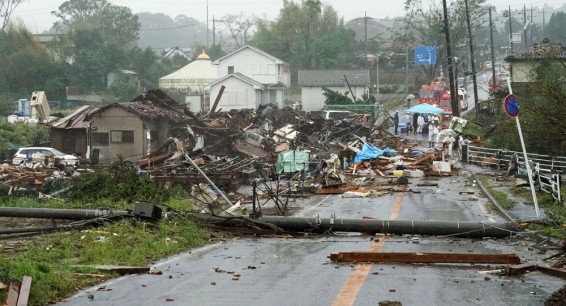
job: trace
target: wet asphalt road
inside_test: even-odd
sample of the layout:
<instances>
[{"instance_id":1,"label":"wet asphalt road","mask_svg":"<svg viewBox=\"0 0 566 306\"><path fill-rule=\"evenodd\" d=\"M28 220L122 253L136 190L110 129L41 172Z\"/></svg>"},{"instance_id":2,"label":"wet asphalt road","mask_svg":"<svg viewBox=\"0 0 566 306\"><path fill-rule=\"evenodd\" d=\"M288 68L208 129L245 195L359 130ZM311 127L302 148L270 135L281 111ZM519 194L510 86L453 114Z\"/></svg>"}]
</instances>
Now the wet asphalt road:
<instances>
[{"instance_id":1,"label":"wet asphalt road","mask_svg":"<svg viewBox=\"0 0 566 306\"><path fill-rule=\"evenodd\" d=\"M332 263L327 257L333 252L378 250L382 252L406 252L517 253L523 261L539 260L545 256L528 250L528 246L534 243L517 238L472 240L447 237L420 237L419 243L414 243L411 236L365 236L355 233L335 233L327 236L307 236L299 238L268 237L258 238L244 237L205 247L170 258L155 265L151 270L164 272L160 275L145 274L123 277L80 292L60 305L375 305L382 300L400 301L404 305L543 305L543 300L564 284L562 280L534 272L522 277L508 277L481 273L501 267L473 265L409 265ZM343 198L339 195L321 195L294 202L299 211L297 215L345 218L361 218L365 216L383 219L449 220L503 222L502 218L485 210L486 199L482 197L466 171L462 171L457 177L410 179L409 191L391 193L372 198ZM439 183L439 187L418 187L423 182ZM233 280L235 273L240 275L239 280ZM460 194L460 190L474 194ZM98 291L103 285L106 290Z\"/></svg>"}]
</instances>

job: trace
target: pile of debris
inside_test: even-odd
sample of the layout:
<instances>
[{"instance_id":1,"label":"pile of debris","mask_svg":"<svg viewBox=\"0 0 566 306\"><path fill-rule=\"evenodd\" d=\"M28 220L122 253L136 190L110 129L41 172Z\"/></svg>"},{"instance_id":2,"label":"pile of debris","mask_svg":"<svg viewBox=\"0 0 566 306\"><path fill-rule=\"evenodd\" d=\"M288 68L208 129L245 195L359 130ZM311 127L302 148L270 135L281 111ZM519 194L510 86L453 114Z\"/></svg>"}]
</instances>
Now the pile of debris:
<instances>
[{"instance_id":1,"label":"pile of debris","mask_svg":"<svg viewBox=\"0 0 566 306\"><path fill-rule=\"evenodd\" d=\"M291 186L301 186L311 191L348 186L348 190L357 189L362 181L374 181L376 177L393 178L402 176L417 177L425 175L452 175L457 173L445 159L446 149L423 148L420 143L409 143L406 139L390 134L385 126L375 126L367 115L355 115L339 120L326 120L319 116L289 109L276 109L268 106L256 110L244 110L212 113L201 116L186 112L190 119L184 133L174 138L152 155L137 162L138 166L157 181L164 184L178 184L189 186L206 182L193 165L186 160L189 156L214 183L228 191L235 191L242 185L258 179L273 180L285 175L286 179L298 181Z\"/></svg>"}]
</instances>

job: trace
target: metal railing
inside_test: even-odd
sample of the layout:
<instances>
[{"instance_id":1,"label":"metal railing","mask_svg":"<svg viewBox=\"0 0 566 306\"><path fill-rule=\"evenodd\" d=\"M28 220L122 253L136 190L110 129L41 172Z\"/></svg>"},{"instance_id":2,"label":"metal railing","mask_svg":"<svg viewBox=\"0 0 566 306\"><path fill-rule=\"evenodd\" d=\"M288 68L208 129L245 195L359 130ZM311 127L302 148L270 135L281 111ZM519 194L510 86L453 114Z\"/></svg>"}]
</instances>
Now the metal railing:
<instances>
[{"instance_id":1,"label":"metal railing","mask_svg":"<svg viewBox=\"0 0 566 306\"><path fill-rule=\"evenodd\" d=\"M566 171L566 157L545 155L528 153L528 156L533 174L535 188L551 194L559 203L563 203L560 192L562 181L561 177ZM504 169L509 167L510 163L515 163L517 169L516 173L527 175L526 166L523 153L515 151L478 147L464 144L462 147L462 161L468 163L500 169Z\"/></svg>"}]
</instances>

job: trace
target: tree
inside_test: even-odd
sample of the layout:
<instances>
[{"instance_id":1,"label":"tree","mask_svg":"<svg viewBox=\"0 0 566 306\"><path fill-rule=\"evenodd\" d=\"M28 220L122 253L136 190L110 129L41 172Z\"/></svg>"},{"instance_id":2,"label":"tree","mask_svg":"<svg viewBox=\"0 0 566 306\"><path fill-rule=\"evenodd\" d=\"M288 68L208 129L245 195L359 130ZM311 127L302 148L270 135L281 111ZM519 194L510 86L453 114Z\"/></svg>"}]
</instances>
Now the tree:
<instances>
[{"instance_id":1,"label":"tree","mask_svg":"<svg viewBox=\"0 0 566 306\"><path fill-rule=\"evenodd\" d=\"M250 31L254 25L251 19L244 16L242 11L239 15L233 14L228 14L223 17L220 21L226 28L228 31L237 50L238 49L247 44L248 40L251 35Z\"/></svg>"},{"instance_id":2,"label":"tree","mask_svg":"<svg viewBox=\"0 0 566 306\"><path fill-rule=\"evenodd\" d=\"M404 47L406 50L408 42L412 42L422 45L433 45L437 46L436 65L432 66L425 65L417 67L428 76L427 79L431 79L435 77L440 66L446 67L446 54L445 31L450 31L450 35L452 46L452 56L462 59L469 58L467 40L466 13L463 1L452 2L449 12L449 21L450 29L444 29L444 18L442 5L420 0L405 0L405 6L406 14L404 18L405 27L401 32L397 32L397 37L392 41L401 42L405 42ZM481 6L486 0L469 0L468 5L472 27L476 32L473 38L477 47L479 35L489 38L489 33L485 26L485 18L480 18L486 14L485 7ZM404 50L397 50L400 52L407 52ZM475 50L479 53L479 47Z\"/></svg>"},{"instance_id":3,"label":"tree","mask_svg":"<svg viewBox=\"0 0 566 306\"><path fill-rule=\"evenodd\" d=\"M566 45L566 35L564 34L564 30L566 27L566 13L562 12L556 12L552 14L548 24L545 29L545 36L554 42L559 42Z\"/></svg>"},{"instance_id":4,"label":"tree","mask_svg":"<svg viewBox=\"0 0 566 306\"><path fill-rule=\"evenodd\" d=\"M84 90L94 91L106 88L106 77L108 73L122 69L127 69L131 64L127 55L130 50L135 47L138 38L139 24L136 16L132 14L129 8L112 5L105 0L69 0L59 6L59 10L51 13L60 18L59 28L66 31L64 36L59 38L56 53L60 55L59 59L67 66L67 74L73 85L81 86Z\"/></svg>"},{"instance_id":5,"label":"tree","mask_svg":"<svg viewBox=\"0 0 566 306\"><path fill-rule=\"evenodd\" d=\"M10 19L11 15L16 8L24 1L22 0L0 0L0 17L1 23L0 32L4 32L4 31L10 22Z\"/></svg>"},{"instance_id":6,"label":"tree","mask_svg":"<svg viewBox=\"0 0 566 306\"><path fill-rule=\"evenodd\" d=\"M344 29L343 21L339 19L335 10L330 6L326 6L317 0L304 0L299 3L293 1L283 0L283 7L275 21L257 20L257 31L250 43L265 51L289 62L292 71L303 69L323 68L324 64L328 67L339 66L339 64L322 55L318 56L317 51L330 56L338 55L347 57L341 50L353 46L354 50L350 49L350 56L355 58L357 50L354 48L358 45L347 46L349 39L336 52L324 49L337 46L332 40L346 38L343 31L337 29ZM344 65L349 66L352 61L347 61Z\"/></svg>"},{"instance_id":7,"label":"tree","mask_svg":"<svg viewBox=\"0 0 566 306\"><path fill-rule=\"evenodd\" d=\"M0 92L7 93L12 93L16 96L21 98L28 97L32 91L43 90L47 92L50 98L55 99L61 98L61 90L55 90L52 86L56 80L65 80L65 74L60 68L52 59L43 47L33 36L29 31L22 26L11 23L4 32L0 32L0 68Z\"/></svg>"}]
</instances>

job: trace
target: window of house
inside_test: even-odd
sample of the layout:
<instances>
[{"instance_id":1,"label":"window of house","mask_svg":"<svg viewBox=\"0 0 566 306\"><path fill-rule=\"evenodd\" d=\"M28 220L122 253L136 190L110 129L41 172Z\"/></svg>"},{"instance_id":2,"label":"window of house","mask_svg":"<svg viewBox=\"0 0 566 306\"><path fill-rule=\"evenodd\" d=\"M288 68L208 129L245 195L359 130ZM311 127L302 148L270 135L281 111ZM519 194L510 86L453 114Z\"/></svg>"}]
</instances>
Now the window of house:
<instances>
[{"instance_id":1,"label":"window of house","mask_svg":"<svg viewBox=\"0 0 566 306\"><path fill-rule=\"evenodd\" d=\"M282 65L279 65L277 66L278 70L277 74L280 76L281 76L282 70Z\"/></svg>"},{"instance_id":2,"label":"window of house","mask_svg":"<svg viewBox=\"0 0 566 306\"><path fill-rule=\"evenodd\" d=\"M228 66L228 74L233 74L234 72L234 66Z\"/></svg>"},{"instance_id":3,"label":"window of house","mask_svg":"<svg viewBox=\"0 0 566 306\"><path fill-rule=\"evenodd\" d=\"M119 131L115 130L110 132L110 136L112 144L113 143L133 143L134 141L134 131Z\"/></svg>"},{"instance_id":4,"label":"window of house","mask_svg":"<svg viewBox=\"0 0 566 306\"><path fill-rule=\"evenodd\" d=\"M108 146L109 142L109 138L108 133L94 132L92 133L91 134L91 144L94 146Z\"/></svg>"}]
</instances>

